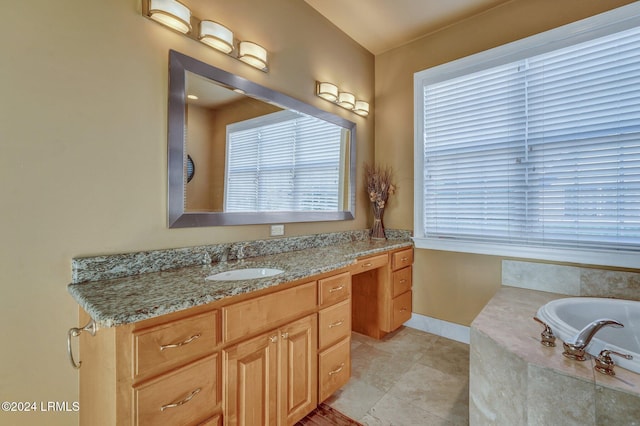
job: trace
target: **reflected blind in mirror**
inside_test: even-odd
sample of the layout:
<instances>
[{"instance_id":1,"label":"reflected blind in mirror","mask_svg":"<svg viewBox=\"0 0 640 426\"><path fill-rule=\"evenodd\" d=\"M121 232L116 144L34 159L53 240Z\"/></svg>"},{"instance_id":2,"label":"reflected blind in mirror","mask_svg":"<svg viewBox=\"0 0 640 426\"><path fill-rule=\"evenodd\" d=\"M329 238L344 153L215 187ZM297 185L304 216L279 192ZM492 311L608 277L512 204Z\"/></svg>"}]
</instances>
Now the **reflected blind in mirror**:
<instances>
[{"instance_id":1,"label":"reflected blind in mirror","mask_svg":"<svg viewBox=\"0 0 640 426\"><path fill-rule=\"evenodd\" d=\"M281 111L230 125L227 129L227 149L225 183L225 212L255 211L336 211L343 208L340 195L340 180L346 142L345 131L338 127L322 120L292 111Z\"/></svg>"}]
</instances>

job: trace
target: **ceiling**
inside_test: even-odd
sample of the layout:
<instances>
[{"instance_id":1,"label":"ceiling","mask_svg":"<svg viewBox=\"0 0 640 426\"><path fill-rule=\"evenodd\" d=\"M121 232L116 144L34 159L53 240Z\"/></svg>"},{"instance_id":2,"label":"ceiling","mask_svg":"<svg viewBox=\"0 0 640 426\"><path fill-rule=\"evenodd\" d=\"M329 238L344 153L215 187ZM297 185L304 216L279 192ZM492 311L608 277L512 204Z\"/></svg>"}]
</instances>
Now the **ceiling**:
<instances>
[{"instance_id":1,"label":"ceiling","mask_svg":"<svg viewBox=\"0 0 640 426\"><path fill-rule=\"evenodd\" d=\"M485 11L511 0L304 0L311 6L353 39L372 53L376 55L397 47L454 23Z\"/></svg>"}]
</instances>

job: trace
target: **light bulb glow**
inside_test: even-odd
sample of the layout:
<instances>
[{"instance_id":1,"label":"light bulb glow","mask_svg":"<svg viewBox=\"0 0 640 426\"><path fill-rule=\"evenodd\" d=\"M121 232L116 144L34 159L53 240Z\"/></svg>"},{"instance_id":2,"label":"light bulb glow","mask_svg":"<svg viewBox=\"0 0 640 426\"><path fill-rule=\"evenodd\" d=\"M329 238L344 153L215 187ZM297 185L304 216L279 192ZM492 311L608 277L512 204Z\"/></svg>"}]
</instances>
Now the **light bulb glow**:
<instances>
[{"instance_id":1,"label":"light bulb glow","mask_svg":"<svg viewBox=\"0 0 640 426\"><path fill-rule=\"evenodd\" d=\"M244 41L239 43L239 51L238 58L244 62L254 67L262 70L266 69L267 65L267 52L264 48L257 44L252 42Z\"/></svg>"},{"instance_id":2,"label":"light bulb glow","mask_svg":"<svg viewBox=\"0 0 640 426\"><path fill-rule=\"evenodd\" d=\"M191 29L190 18L191 20L191 11L183 4L175 0L150 0L149 11L149 17L164 25L183 33L188 33Z\"/></svg>"},{"instance_id":3,"label":"light bulb glow","mask_svg":"<svg viewBox=\"0 0 640 426\"><path fill-rule=\"evenodd\" d=\"M233 32L221 24L211 21L202 21L200 24L200 31L199 40L204 43L212 47L225 53L229 53L233 51Z\"/></svg>"}]
</instances>

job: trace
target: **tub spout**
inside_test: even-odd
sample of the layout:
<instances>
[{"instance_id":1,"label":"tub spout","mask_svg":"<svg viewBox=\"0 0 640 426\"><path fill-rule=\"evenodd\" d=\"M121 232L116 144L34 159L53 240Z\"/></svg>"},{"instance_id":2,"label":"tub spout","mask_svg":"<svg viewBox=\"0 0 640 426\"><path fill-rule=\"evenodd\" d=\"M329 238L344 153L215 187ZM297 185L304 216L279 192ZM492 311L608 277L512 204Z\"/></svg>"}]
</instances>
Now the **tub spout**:
<instances>
[{"instance_id":1,"label":"tub spout","mask_svg":"<svg viewBox=\"0 0 640 426\"><path fill-rule=\"evenodd\" d=\"M612 319L599 319L592 322L579 331L577 335L563 344L564 350L563 355L568 358L580 361L584 361L588 358L585 355L585 349L597 332L602 328L608 326L619 328L625 327L624 325Z\"/></svg>"}]
</instances>

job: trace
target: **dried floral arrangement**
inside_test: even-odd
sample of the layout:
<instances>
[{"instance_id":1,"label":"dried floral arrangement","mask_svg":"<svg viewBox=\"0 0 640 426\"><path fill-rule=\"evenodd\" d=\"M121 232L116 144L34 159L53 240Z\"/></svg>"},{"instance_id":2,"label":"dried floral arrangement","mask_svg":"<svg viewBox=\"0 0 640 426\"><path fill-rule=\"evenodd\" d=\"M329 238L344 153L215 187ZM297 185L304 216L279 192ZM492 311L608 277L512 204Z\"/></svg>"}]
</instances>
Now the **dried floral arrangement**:
<instances>
[{"instance_id":1,"label":"dried floral arrangement","mask_svg":"<svg viewBox=\"0 0 640 426\"><path fill-rule=\"evenodd\" d=\"M371 238L385 239L386 237L384 230L383 220L384 210L386 206L389 195L395 193L395 186L391 183L392 175L392 171L390 167L383 167L379 165L371 165L365 164L365 171L367 186L367 192L373 208L374 220L371 232Z\"/></svg>"}]
</instances>

